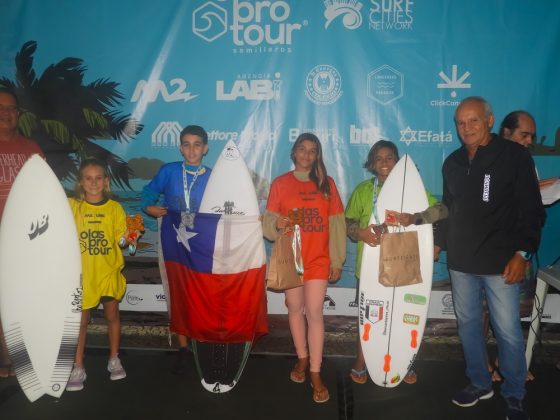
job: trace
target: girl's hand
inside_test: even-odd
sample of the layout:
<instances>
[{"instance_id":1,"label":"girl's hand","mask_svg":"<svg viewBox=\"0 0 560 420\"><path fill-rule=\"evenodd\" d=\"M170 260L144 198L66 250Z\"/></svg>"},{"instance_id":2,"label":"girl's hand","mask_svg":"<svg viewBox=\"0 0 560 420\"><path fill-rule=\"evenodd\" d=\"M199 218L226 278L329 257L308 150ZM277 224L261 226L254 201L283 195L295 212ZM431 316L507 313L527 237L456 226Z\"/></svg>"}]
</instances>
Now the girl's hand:
<instances>
[{"instance_id":1,"label":"girl's hand","mask_svg":"<svg viewBox=\"0 0 560 420\"><path fill-rule=\"evenodd\" d=\"M374 229L374 225L370 225L363 229L359 229L358 234L358 238L364 242L366 244L373 247L379 245L380 241L380 238L375 234Z\"/></svg>"},{"instance_id":2,"label":"girl's hand","mask_svg":"<svg viewBox=\"0 0 560 420\"><path fill-rule=\"evenodd\" d=\"M128 232L127 230L127 234L125 236L129 244L137 245L137 244L140 234L138 231L132 231Z\"/></svg>"},{"instance_id":3,"label":"girl's hand","mask_svg":"<svg viewBox=\"0 0 560 420\"><path fill-rule=\"evenodd\" d=\"M328 282L329 280L329 283L334 283L338 281L341 277L342 270L341 268L337 268L331 267L330 270Z\"/></svg>"},{"instance_id":4,"label":"girl's hand","mask_svg":"<svg viewBox=\"0 0 560 420\"><path fill-rule=\"evenodd\" d=\"M131 244L135 246L137 245L137 242L139 238L140 234L138 231L131 231L127 229L119 241L119 245L122 249L123 248L127 245Z\"/></svg>"},{"instance_id":5,"label":"girl's hand","mask_svg":"<svg viewBox=\"0 0 560 420\"><path fill-rule=\"evenodd\" d=\"M129 255L135 255L138 243L139 238L145 230L144 224L144 220L140 214L134 214L136 215L126 217L127 229L124 237L128 243Z\"/></svg>"},{"instance_id":6,"label":"girl's hand","mask_svg":"<svg viewBox=\"0 0 560 420\"><path fill-rule=\"evenodd\" d=\"M284 230L288 228L291 228L291 224L288 217L283 216L279 216L276 220L276 229L279 231Z\"/></svg>"}]
</instances>

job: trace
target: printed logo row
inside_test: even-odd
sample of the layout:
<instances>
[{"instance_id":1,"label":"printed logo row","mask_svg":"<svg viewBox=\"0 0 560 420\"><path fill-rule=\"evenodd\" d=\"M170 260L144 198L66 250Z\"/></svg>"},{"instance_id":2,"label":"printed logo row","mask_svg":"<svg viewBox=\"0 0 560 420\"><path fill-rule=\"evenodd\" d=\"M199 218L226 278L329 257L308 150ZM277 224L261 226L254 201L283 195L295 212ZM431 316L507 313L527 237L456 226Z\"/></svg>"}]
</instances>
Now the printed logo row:
<instances>
[{"instance_id":1,"label":"printed logo row","mask_svg":"<svg viewBox=\"0 0 560 420\"><path fill-rule=\"evenodd\" d=\"M255 101L280 100L282 92L282 80L280 72L270 73L261 73L238 74L234 81L216 80L215 99L219 101L234 101L238 100ZM343 95L343 80L341 74L333 65L321 64L310 69L302 83L305 87L305 94L309 100L318 105L329 105L334 103ZM367 97L384 106L404 97L405 78L403 73L388 65L383 65L368 73L365 83L367 87ZM174 78L167 83L161 80L148 81L144 80L138 80L130 102L155 102L160 97L166 102L181 101L185 102L198 98L200 94L189 91L186 80L180 78ZM439 80L435 87L447 91L452 99L433 99L429 101L430 106L457 106L459 102L456 98L458 89L471 89L471 83L465 83L471 74L468 70L458 77L458 66L454 64L451 68L451 75L446 74L443 70L438 73Z\"/></svg>"},{"instance_id":2,"label":"printed logo row","mask_svg":"<svg viewBox=\"0 0 560 420\"><path fill-rule=\"evenodd\" d=\"M293 143L302 132L313 132L325 143L334 147L348 143L352 145L371 145L382 139L387 139L391 138L382 134L378 126L363 128L351 124L346 138L334 128L327 129L314 127L306 128L288 128L288 142ZM259 143L260 150L272 150L273 146L281 137L279 131L257 131L245 130L240 132L234 131L224 131L216 129L208 129L208 135L209 141L225 142L232 140L237 143L241 141L250 143L255 142ZM449 144L453 142L454 135L450 131L414 130L409 126L400 131L400 141L408 146L413 143L424 144L434 143L439 144ZM151 148L163 148L180 147L180 133L183 127L176 121L161 121L153 131L151 137Z\"/></svg>"},{"instance_id":3,"label":"printed logo row","mask_svg":"<svg viewBox=\"0 0 560 420\"><path fill-rule=\"evenodd\" d=\"M364 7L364 3L357 0L323 0L324 9L322 17L314 15L299 21L293 17L290 3L284 0L270 1L249 1L235 0L231 2L224 0L206 1L192 12L192 30L193 34L209 43L228 36L233 45L232 52L239 54L268 53L291 53L293 43L300 32L309 26L309 19L324 19L324 27L327 31L331 26L340 25L348 30L358 30L367 21L367 28L372 31L407 31L413 29L414 15L414 2L410 0L369 0L369 7ZM315 12L320 9L312 6L309 10Z\"/></svg>"}]
</instances>

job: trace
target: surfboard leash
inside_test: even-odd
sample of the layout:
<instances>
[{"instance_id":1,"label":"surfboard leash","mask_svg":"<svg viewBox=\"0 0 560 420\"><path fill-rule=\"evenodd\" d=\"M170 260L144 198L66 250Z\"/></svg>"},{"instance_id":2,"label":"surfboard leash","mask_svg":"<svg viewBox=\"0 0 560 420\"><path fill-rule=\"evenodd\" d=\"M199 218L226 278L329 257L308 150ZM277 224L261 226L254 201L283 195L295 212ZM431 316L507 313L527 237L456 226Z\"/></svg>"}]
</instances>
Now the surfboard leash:
<instances>
[{"instance_id":1,"label":"surfboard leash","mask_svg":"<svg viewBox=\"0 0 560 420\"><path fill-rule=\"evenodd\" d=\"M400 213L402 213L404 205L404 201L405 189L407 172L408 154L405 154L404 158L405 160L405 164L403 176L403 183L401 195L401 202Z\"/></svg>"}]
</instances>

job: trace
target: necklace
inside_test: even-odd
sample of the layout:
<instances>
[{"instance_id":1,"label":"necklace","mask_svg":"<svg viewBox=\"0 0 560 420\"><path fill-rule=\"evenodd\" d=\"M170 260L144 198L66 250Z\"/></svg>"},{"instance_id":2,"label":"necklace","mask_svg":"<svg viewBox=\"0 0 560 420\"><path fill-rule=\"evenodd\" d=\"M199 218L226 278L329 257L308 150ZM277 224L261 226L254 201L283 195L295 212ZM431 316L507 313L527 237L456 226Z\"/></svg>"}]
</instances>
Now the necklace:
<instances>
[{"instance_id":1,"label":"necklace","mask_svg":"<svg viewBox=\"0 0 560 420\"><path fill-rule=\"evenodd\" d=\"M187 169L184 163L182 167L184 194L186 210L187 213L190 213L190 199L192 190L195 183L198 177L201 172L202 165L200 165L195 172L190 185L188 185L187 172L191 172L187 170Z\"/></svg>"}]
</instances>

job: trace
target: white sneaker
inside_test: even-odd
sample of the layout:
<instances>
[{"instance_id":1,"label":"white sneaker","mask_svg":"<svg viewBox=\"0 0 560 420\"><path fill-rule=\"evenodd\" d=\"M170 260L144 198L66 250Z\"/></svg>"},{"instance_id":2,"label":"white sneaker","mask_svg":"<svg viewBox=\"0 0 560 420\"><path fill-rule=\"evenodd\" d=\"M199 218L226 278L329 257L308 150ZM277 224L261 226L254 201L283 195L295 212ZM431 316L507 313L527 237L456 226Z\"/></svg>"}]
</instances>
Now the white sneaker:
<instances>
[{"instance_id":1,"label":"white sneaker","mask_svg":"<svg viewBox=\"0 0 560 420\"><path fill-rule=\"evenodd\" d=\"M108 363L107 370L111 373L110 375L110 379L114 381L117 380L123 379L126 377L126 373L121 363L121 362L117 355L116 357L110 359Z\"/></svg>"},{"instance_id":2,"label":"white sneaker","mask_svg":"<svg viewBox=\"0 0 560 420\"><path fill-rule=\"evenodd\" d=\"M66 387L66 391L81 391L84 387L84 382L87 377L86 372L84 367L78 367L75 362L68 381Z\"/></svg>"}]
</instances>

